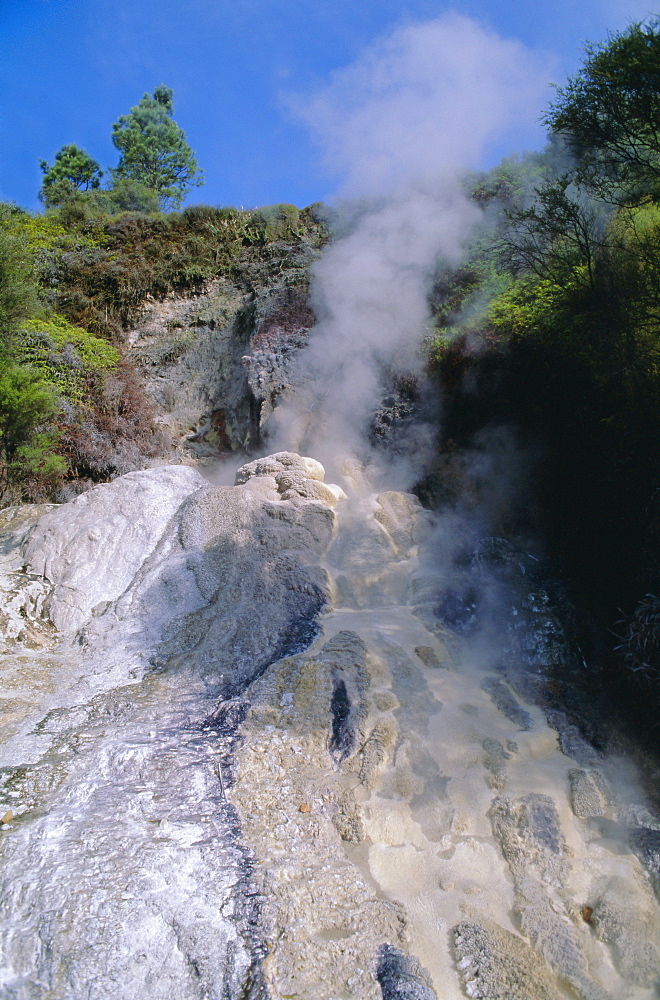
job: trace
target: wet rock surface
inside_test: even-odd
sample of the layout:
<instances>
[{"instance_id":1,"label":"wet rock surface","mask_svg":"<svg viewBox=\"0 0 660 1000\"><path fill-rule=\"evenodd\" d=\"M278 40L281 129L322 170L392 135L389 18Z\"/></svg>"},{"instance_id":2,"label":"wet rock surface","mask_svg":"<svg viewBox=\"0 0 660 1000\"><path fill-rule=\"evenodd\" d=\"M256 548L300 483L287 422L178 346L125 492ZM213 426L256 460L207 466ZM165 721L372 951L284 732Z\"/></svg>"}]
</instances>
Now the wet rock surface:
<instances>
[{"instance_id":1,"label":"wet rock surface","mask_svg":"<svg viewBox=\"0 0 660 1000\"><path fill-rule=\"evenodd\" d=\"M244 465L234 487L215 487L184 466L125 476L64 507L2 513L0 588L5 596L0 667L5 705L0 783L2 997L28 1000L146 997L354 1000L571 1000L651 1000L658 986L660 915L657 894L660 824L633 777L630 763L597 751L553 697L547 673L562 648L546 603L526 590L520 560L502 545L459 554L459 583L447 586L447 540L413 496L391 492L369 495L326 484L319 462L285 451ZM455 589L480 609L474 630L450 621L442 597Z\"/></svg>"},{"instance_id":2,"label":"wet rock surface","mask_svg":"<svg viewBox=\"0 0 660 1000\"><path fill-rule=\"evenodd\" d=\"M311 472L319 483L324 474L319 464L285 453L275 459L275 471L295 474L300 489L286 500L274 479L248 473L238 488L215 488L186 466L130 474L59 508L6 517L4 568L29 612L46 627L49 612L59 625L47 656L26 658L23 641L8 627L1 680L20 708L3 735L0 797L11 806L12 821L4 824L1 933L3 997L161 997L164 992L187 998L264 996L259 897L251 879L251 863L239 840L239 819L226 794L232 780L233 749L246 706L226 697L284 654L305 648L317 632L317 615L328 599L326 579L318 559L332 536L334 515L305 484ZM36 601L33 581L41 579L45 599Z\"/></svg>"},{"instance_id":3,"label":"wet rock surface","mask_svg":"<svg viewBox=\"0 0 660 1000\"><path fill-rule=\"evenodd\" d=\"M604 798L599 784L603 784L598 775L592 776L586 771L579 769L571 769L569 773L571 805L575 815L581 818L599 817L604 811Z\"/></svg>"},{"instance_id":4,"label":"wet rock surface","mask_svg":"<svg viewBox=\"0 0 660 1000\"><path fill-rule=\"evenodd\" d=\"M175 514L188 496L205 486L205 480L190 467L166 467L131 473L107 486L97 487L41 517L23 547L23 558L27 571L42 577L54 587L48 609L50 619L61 631L75 631L91 616L93 609L116 599L129 587L144 562L153 552Z\"/></svg>"},{"instance_id":5,"label":"wet rock surface","mask_svg":"<svg viewBox=\"0 0 660 1000\"><path fill-rule=\"evenodd\" d=\"M437 1000L437 996L432 987L428 976L418 962L389 945L384 945L380 950L378 958L377 977L382 992L383 1000Z\"/></svg>"},{"instance_id":6,"label":"wet rock surface","mask_svg":"<svg viewBox=\"0 0 660 1000\"><path fill-rule=\"evenodd\" d=\"M507 686L498 677L485 677L481 684L482 689L488 693L495 704L505 716L522 729L531 729L533 724L532 716L520 706Z\"/></svg>"},{"instance_id":7,"label":"wet rock surface","mask_svg":"<svg viewBox=\"0 0 660 1000\"><path fill-rule=\"evenodd\" d=\"M561 995L553 984L547 970L532 949L519 937L496 925L485 925L465 921L458 925L454 933L454 944L458 960L458 967L462 976L467 996L495 1000L559 1000Z\"/></svg>"}]
</instances>

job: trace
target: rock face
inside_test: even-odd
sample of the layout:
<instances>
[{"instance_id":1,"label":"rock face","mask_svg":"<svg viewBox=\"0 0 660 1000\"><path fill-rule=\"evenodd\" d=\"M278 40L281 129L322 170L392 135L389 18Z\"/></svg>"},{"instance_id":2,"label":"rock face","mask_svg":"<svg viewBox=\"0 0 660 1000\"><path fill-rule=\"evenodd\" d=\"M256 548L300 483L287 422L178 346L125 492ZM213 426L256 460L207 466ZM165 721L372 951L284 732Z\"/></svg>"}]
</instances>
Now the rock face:
<instances>
[{"instance_id":1,"label":"rock face","mask_svg":"<svg viewBox=\"0 0 660 1000\"><path fill-rule=\"evenodd\" d=\"M259 913L248 860L238 839L236 815L224 792L232 773L232 748L243 712L225 700L283 655L298 652L316 636L318 615L330 597L320 558L332 535L338 491L325 486L331 506L319 500L324 470L316 463L284 452L270 459L267 475L254 465L243 472L238 488L214 488L188 467L159 468L129 475L91 491L67 505L44 512L32 529L25 517L9 519L4 539L8 572L17 573L23 609L36 621L47 612L63 636L43 654L34 654L26 676L25 649L12 625L2 663L6 695L11 693L17 706L4 733L2 795L14 807L2 848L4 859L0 929L3 948L2 995L17 997L156 997L261 996Z\"/></svg>"},{"instance_id":2,"label":"rock face","mask_svg":"<svg viewBox=\"0 0 660 1000\"><path fill-rule=\"evenodd\" d=\"M233 487L215 487L185 465L126 475L59 508L3 512L0 524L0 590L5 596L0 663L4 714L0 779L0 995L16 1000L118 1000L174 996L189 1000L279 1000L292 996L328 1000L570 1000L651 1000L658 983L660 911L657 896L659 822L627 776L625 786L566 716L532 697L544 687L540 650L549 648L548 635L520 629L516 594L505 589L485 556L462 562L458 585L447 570L447 538L413 496L392 492L347 497L314 460L283 451L243 466ZM490 610L469 635L449 626L446 595L454 588Z\"/></svg>"},{"instance_id":3,"label":"rock face","mask_svg":"<svg viewBox=\"0 0 660 1000\"><path fill-rule=\"evenodd\" d=\"M278 257L276 245L272 248L273 259L259 271L245 262L233 281L228 278L212 282L204 293L193 298L170 296L163 301L149 304L136 327L130 333L126 360L135 366L144 381L155 408L157 424L170 436L173 447L200 456L215 456L223 452L255 450L261 444L265 425L279 396L303 377L298 370L298 353L306 344L316 319L308 303L309 268L320 252L314 240L301 239L296 247L286 246Z\"/></svg>"}]
</instances>

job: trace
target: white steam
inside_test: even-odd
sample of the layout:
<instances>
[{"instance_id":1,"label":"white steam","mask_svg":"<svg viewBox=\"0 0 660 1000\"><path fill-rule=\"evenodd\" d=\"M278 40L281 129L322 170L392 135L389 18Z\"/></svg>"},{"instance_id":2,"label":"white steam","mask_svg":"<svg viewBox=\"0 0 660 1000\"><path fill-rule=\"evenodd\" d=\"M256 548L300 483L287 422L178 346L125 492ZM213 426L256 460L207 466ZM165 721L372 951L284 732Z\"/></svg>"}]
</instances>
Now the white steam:
<instances>
[{"instance_id":1,"label":"white steam","mask_svg":"<svg viewBox=\"0 0 660 1000\"><path fill-rule=\"evenodd\" d=\"M539 59L517 42L501 39L466 17L450 14L433 21L404 27L373 45L356 64L335 74L328 85L297 110L317 136L327 164L342 177L339 192L349 232L332 243L314 270L313 301L318 320L305 361L310 383L274 412L278 446L310 451L334 467L334 457L352 454L365 458L365 432L381 392L383 370L412 371L419 363L416 351L428 319L428 282L440 258L457 264L468 236L479 219L479 211L463 194L459 180L466 169L477 168L491 145L537 116L547 76Z\"/></svg>"},{"instance_id":2,"label":"white steam","mask_svg":"<svg viewBox=\"0 0 660 1000\"><path fill-rule=\"evenodd\" d=\"M388 195L412 185L436 191L441 184L454 182L461 170L479 167L489 147L506 139L517 145L538 118L548 81L548 68L544 60L517 41L503 39L466 16L449 13L433 21L407 26L376 42L355 65L336 72L328 85L298 110L318 140L328 166L342 177L340 193L343 197Z\"/></svg>"}]
</instances>

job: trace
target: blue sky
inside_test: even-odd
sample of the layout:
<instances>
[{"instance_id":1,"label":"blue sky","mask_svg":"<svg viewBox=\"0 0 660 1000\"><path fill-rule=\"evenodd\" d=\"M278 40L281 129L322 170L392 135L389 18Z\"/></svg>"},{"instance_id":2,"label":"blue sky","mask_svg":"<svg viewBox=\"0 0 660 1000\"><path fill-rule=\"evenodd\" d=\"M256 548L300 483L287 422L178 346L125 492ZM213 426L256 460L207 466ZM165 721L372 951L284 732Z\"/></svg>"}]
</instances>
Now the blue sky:
<instances>
[{"instance_id":1,"label":"blue sky","mask_svg":"<svg viewBox=\"0 0 660 1000\"><path fill-rule=\"evenodd\" d=\"M118 155L110 140L112 122L161 82L175 91L175 119L184 129L206 175L206 186L193 190L187 201L250 207L284 201L304 205L328 197L339 181L324 166L311 132L290 108L323 88L334 72L356 61L367 46L401 25L434 19L452 10L475 19L487 30L527 46L548 74L548 82L561 82L579 67L583 42L604 40L606 33L653 13L648 3L624 0L531 2L527 0L457 0L452 4L433 0L315 0L0 0L0 197L37 210L41 158L51 161L59 147L72 142L82 146L105 167L116 165ZM531 148L542 143L538 111L520 124L518 140ZM489 152L490 158L515 151L502 146Z\"/></svg>"}]
</instances>

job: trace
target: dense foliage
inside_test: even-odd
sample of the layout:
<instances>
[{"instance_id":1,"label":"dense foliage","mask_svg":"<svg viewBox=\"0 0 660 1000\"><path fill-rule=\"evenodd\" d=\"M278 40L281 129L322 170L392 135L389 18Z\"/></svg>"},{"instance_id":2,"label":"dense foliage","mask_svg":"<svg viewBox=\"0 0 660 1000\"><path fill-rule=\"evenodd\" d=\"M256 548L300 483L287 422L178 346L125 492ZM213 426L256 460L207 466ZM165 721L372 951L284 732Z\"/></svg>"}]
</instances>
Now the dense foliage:
<instances>
[{"instance_id":1,"label":"dense foliage","mask_svg":"<svg viewBox=\"0 0 660 1000\"><path fill-rule=\"evenodd\" d=\"M547 118L554 132L547 152L506 162L490 174L470 179L473 197L498 219L495 227L475 241L470 258L459 271L441 274L435 292L437 332L431 344L431 365L442 383L447 402L445 438L466 448L491 423L514 425L531 453L538 456L532 475L533 503L551 553L571 582L578 600L601 624L600 636L610 637L599 651L611 668L610 687L625 699L631 685L618 686L622 676L660 692L660 648L657 625L660 609L660 479L660 201L657 133L660 86L660 27L656 21L612 36L605 45L588 47L584 68L559 94Z\"/></svg>"},{"instance_id":2,"label":"dense foliage","mask_svg":"<svg viewBox=\"0 0 660 1000\"><path fill-rule=\"evenodd\" d=\"M566 136L576 159L576 168L581 178L604 197L610 197L618 203L628 203L632 200L660 194L660 134L657 126L660 119L660 46L658 38L659 24L653 20L650 24L634 24L625 32L611 36L607 43L587 46L585 62L579 73L557 91L558 99L551 107L546 121L554 133Z\"/></svg>"}]
</instances>

